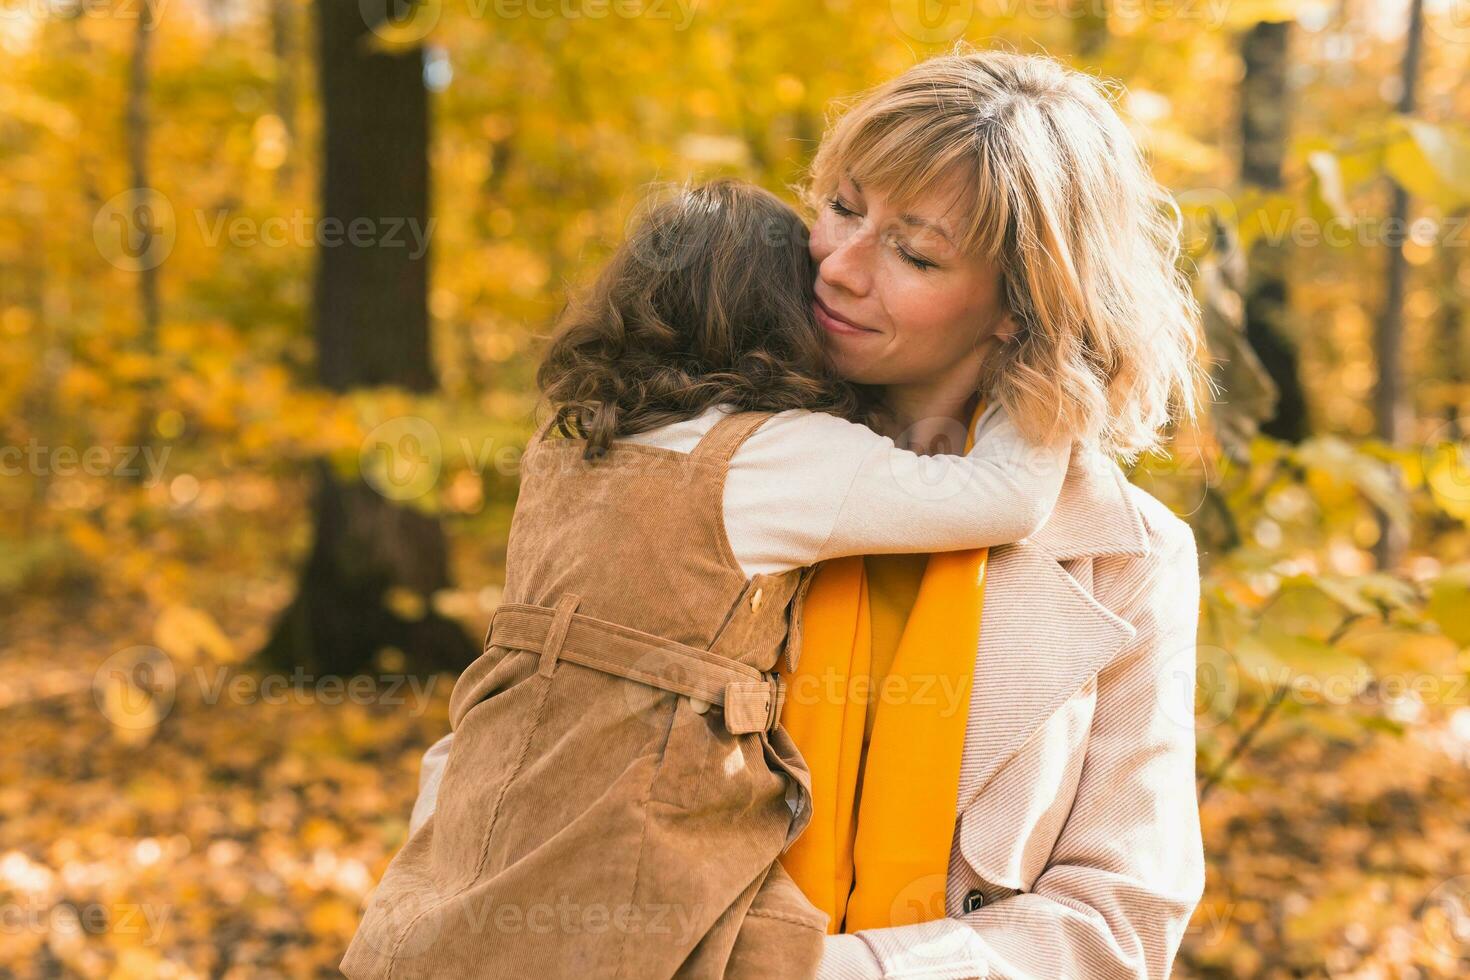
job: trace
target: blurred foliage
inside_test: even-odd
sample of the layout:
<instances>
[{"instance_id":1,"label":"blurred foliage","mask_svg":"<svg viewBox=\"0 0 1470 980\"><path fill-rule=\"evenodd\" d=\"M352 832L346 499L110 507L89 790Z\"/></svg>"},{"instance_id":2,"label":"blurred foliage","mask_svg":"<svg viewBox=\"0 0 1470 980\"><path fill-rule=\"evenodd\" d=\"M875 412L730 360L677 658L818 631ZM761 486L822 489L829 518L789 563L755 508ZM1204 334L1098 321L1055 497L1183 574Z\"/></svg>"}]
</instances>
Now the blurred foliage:
<instances>
[{"instance_id":1,"label":"blurred foliage","mask_svg":"<svg viewBox=\"0 0 1470 980\"><path fill-rule=\"evenodd\" d=\"M357 905L403 838L421 749L445 730L446 677L419 704L330 700L313 680L307 698L271 703L213 687L220 670L242 680L307 546L308 460L325 454L342 472L418 488L394 497L442 515L453 541L456 591L390 598L402 610L432 602L478 634L495 602L537 347L567 289L595 268L658 183L732 172L781 190L798 181L834 105L953 41L1048 52L1127 87L1119 102L1181 206L1190 258L1202 271L1267 237L1288 247L1292 316L1315 437L1284 446L1228 423L1180 432L1171 456L1146 459L1131 476L1197 527L1205 576L1198 658L1199 767L1211 876L1178 968L1182 976L1452 976L1470 970L1470 686L1470 466L1464 442L1470 181L1466 31L1453 10L1431 5L1419 115L1393 114L1403 10L1369 3L1083 4L742 3L428 3L379 38L390 49L425 41L433 107L432 323L442 391L429 398L378 389L335 396L313 386L309 296L317 234L311 8L300 0L157 0L148 76L149 215L160 253L130 254L126 90L139 4L32 3L0 16L0 424L0 628L5 666L0 705L16 746L0 758L0 900L16 927L0 930L0 973L154 976L329 975L355 923ZM1292 142L1281 192L1241 191L1236 176L1237 31L1272 17L1297 21L1291 50ZM1381 302L1388 177L1414 193L1405 353L1416 424L1410 446L1371 441L1372 323ZM1374 569L1375 506L1413 530L1403 567ZM408 436L433 470L423 485L382 472L380 449ZM163 314L156 333L145 330L138 297L139 265L156 266ZM1229 282L1202 274L1203 297L1229 319ZM401 652L383 650L379 685L401 667ZM1223 453L1222 433L1247 435Z\"/></svg>"}]
</instances>

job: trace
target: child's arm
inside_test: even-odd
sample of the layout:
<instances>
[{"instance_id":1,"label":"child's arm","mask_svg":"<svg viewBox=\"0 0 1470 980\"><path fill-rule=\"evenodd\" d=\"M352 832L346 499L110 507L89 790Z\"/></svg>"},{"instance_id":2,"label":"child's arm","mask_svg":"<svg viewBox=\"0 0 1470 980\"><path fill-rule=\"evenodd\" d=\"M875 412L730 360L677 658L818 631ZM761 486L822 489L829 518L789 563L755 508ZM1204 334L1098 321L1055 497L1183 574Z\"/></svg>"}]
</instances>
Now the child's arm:
<instances>
[{"instance_id":1,"label":"child's arm","mask_svg":"<svg viewBox=\"0 0 1470 980\"><path fill-rule=\"evenodd\" d=\"M1055 506L1072 448L1068 441L1045 447L1027 441L998 405L979 420L975 443L969 454L923 456L897 447L892 439L835 416L808 412L784 412L769 420L748 438L733 457L726 490L726 519L733 539L741 542L742 559L767 571L848 555L961 550L1013 542L1038 530Z\"/></svg>"}]
</instances>

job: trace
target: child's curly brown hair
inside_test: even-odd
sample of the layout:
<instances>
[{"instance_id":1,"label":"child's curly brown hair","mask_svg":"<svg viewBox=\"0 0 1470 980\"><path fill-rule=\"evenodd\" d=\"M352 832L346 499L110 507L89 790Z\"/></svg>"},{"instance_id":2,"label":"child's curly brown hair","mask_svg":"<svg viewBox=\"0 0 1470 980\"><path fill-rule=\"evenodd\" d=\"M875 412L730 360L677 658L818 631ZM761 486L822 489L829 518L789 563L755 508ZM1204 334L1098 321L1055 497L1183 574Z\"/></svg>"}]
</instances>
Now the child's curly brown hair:
<instances>
[{"instance_id":1,"label":"child's curly brown hair","mask_svg":"<svg viewBox=\"0 0 1470 980\"><path fill-rule=\"evenodd\" d=\"M822 334L812 314L815 268L807 248L808 231L799 214L768 191L741 180L719 179L684 190L651 208L590 288L565 309L537 371L536 382L557 413L551 430L587 440L583 458L602 456L612 440L696 416L715 404L732 403L741 410L809 409L861 421L871 412L872 393L837 376L824 352Z\"/></svg>"}]
</instances>

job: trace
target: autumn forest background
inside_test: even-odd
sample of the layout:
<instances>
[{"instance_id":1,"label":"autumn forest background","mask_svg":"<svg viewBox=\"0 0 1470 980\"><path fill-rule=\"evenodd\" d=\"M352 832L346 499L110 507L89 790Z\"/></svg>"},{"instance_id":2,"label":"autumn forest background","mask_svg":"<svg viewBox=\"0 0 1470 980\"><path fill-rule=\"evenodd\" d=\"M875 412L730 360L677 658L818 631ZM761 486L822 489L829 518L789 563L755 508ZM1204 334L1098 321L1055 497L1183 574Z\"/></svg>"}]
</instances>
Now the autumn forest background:
<instances>
[{"instance_id":1,"label":"autumn forest background","mask_svg":"<svg viewBox=\"0 0 1470 980\"><path fill-rule=\"evenodd\" d=\"M1068 3L911 0L0 0L0 726L0 977L332 976L367 893L405 836L422 750L447 730L447 696L498 600L503 548L534 404L534 358L570 286L586 280L648 199L672 180L735 173L790 196L837 102L957 42L1050 54L1116 82L1116 100L1175 199L1222 392L1206 420L1130 473L1197 529L1204 589L1195 685L1200 787L1210 878L1176 970L1179 977L1432 977L1470 974L1470 167L1470 6L1463 0L1074 0Z\"/></svg>"}]
</instances>

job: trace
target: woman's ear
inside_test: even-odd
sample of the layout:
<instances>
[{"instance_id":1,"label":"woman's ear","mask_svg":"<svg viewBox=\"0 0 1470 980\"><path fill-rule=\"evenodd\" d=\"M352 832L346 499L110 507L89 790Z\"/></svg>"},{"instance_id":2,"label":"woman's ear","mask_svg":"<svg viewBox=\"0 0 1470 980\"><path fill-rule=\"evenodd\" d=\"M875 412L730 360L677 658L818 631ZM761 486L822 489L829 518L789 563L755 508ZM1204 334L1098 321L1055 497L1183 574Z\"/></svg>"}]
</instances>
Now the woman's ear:
<instances>
[{"instance_id":1,"label":"woman's ear","mask_svg":"<svg viewBox=\"0 0 1470 980\"><path fill-rule=\"evenodd\" d=\"M1010 312L1007 311L1001 314L994 333L995 338L1002 342L1009 342L1015 339L1020 331L1019 325Z\"/></svg>"},{"instance_id":2,"label":"woman's ear","mask_svg":"<svg viewBox=\"0 0 1470 980\"><path fill-rule=\"evenodd\" d=\"M993 322L993 326L989 333L985 335L983 340L977 341L976 352L985 357L992 356L1002 345L1012 342L1019 334L1019 325L1011 313L1007 311L1001 313Z\"/></svg>"}]
</instances>

